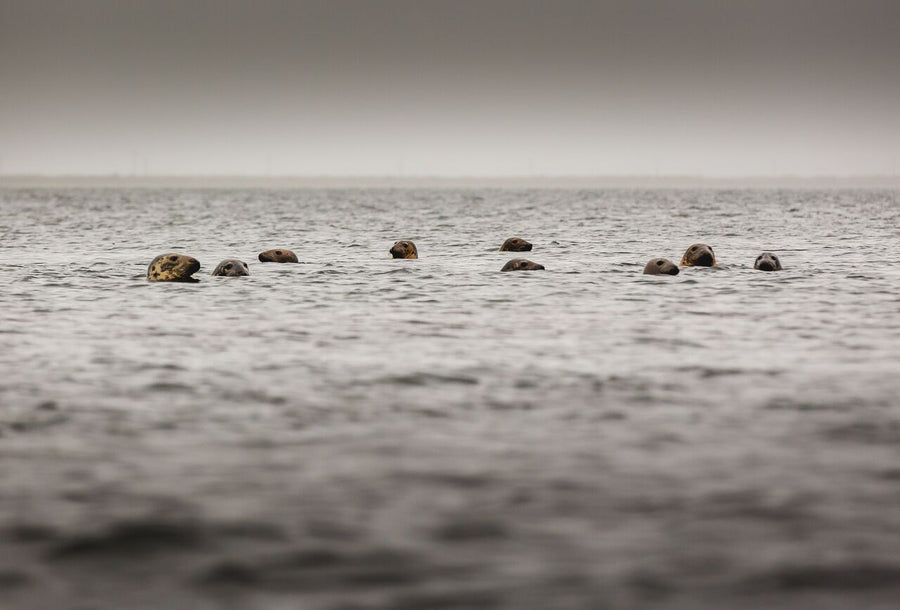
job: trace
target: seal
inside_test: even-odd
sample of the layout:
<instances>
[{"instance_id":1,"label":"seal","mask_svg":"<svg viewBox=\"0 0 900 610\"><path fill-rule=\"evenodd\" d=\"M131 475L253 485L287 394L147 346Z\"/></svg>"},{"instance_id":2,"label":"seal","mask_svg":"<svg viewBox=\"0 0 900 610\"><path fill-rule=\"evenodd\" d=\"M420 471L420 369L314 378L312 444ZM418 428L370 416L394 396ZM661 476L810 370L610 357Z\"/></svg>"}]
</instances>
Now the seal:
<instances>
[{"instance_id":1,"label":"seal","mask_svg":"<svg viewBox=\"0 0 900 610\"><path fill-rule=\"evenodd\" d=\"M189 256L177 253L165 253L154 258L148 267L147 274L147 280L157 282L199 282L199 280L190 276L201 268L198 260Z\"/></svg>"},{"instance_id":2,"label":"seal","mask_svg":"<svg viewBox=\"0 0 900 610\"><path fill-rule=\"evenodd\" d=\"M511 237L504 242L499 251L510 251L514 252L531 251L533 246L530 242L518 237Z\"/></svg>"},{"instance_id":3,"label":"seal","mask_svg":"<svg viewBox=\"0 0 900 610\"><path fill-rule=\"evenodd\" d=\"M213 276L227 276L231 277L244 276L249 276L249 270L246 263L237 259L226 259L219 263L212 273Z\"/></svg>"},{"instance_id":4,"label":"seal","mask_svg":"<svg viewBox=\"0 0 900 610\"><path fill-rule=\"evenodd\" d=\"M713 267L717 265L714 253L712 247L701 243L697 243L690 246L685 252L681 261L681 265L686 266L700 266Z\"/></svg>"},{"instance_id":5,"label":"seal","mask_svg":"<svg viewBox=\"0 0 900 610\"><path fill-rule=\"evenodd\" d=\"M258 257L261 262L292 263L299 263L297 256L292 251L284 249L274 249L265 251L259 254Z\"/></svg>"},{"instance_id":6,"label":"seal","mask_svg":"<svg viewBox=\"0 0 900 610\"><path fill-rule=\"evenodd\" d=\"M502 272L513 271L521 271L544 270L544 266L525 259L513 259L508 261L501 270Z\"/></svg>"},{"instance_id":7,"label":"seal","mask_svg":"<svg viewBox=\"0 0 900 610\"><path fill-rule=\"evenodd\" d=\"M407 259L417 259L417 249L414 243L408 240L402 240L394 243L390 250L392 257L396 259L400 258Z\"/></svg>"},{"instance_id":8,"label":"seal","mask_svg":"<svg viewBox=\"0 0 900 610\"><path fill-rule=\"evenodd\" d=\"M678 275L680 268L671 261L664 258L656 258L650 260L646 265L643 271L644 274L658 275L662 274L673 275Z\"/></svg>"},{"instance_id":9,"label":"seal","mask_svg":"<svg viewBox=\"0 0 900 610\"><path fill-rule=\"evenodd\" d=\"M774 254L770 252L764 252L756 258L754 265L754 269L765 271L773 271L782 270L783 268L778 257Z\"/></svg>"}]
</instances>

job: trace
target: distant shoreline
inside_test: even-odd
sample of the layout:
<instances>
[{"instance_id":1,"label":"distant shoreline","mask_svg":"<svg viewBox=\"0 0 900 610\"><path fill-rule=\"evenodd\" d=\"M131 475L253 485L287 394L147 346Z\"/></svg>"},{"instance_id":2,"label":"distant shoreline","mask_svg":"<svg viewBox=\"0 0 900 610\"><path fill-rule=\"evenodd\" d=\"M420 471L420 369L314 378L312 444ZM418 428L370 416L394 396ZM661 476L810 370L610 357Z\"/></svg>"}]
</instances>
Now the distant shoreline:
<instances>
[{"instance_id":1,"label":"distant shoreline","mask_svg":"<svg viewBox=\"0 0 900 610\"><path fill-rule=\"evenodd\" d=\"M900 188L900 176L857 176L835 177L767 176L747 177L659 176L535 176L531 177L509 176L486 177L396 176L264 176L186 175L162 176L86 175L0 175L0 189L41 188L215 188L231 189L250 188L296 189L313 188L586 188L654 189L659 188L687 189L702 188L794 188L805 189L828 188Z\"/></svg>"}]
</instances>

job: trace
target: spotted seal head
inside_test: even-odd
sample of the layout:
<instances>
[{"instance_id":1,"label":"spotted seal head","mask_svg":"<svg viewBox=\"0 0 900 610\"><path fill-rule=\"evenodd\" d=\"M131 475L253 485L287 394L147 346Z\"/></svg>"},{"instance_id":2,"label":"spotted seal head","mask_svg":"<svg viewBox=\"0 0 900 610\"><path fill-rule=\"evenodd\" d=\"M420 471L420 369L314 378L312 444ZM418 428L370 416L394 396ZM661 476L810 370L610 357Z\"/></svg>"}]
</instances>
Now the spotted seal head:
<instances>
[{"instance_id":1,"label":"spotted seal head","mask_svg":"<svg viewBox=\"0 0 900 610\"><path fill-rule=\"evenodd\" d=\"M394 243L390 250L392 257L396 259L402 258L403 259L417 259L417 249L414 243L408 240L402 240Z\"/></svg>"},{"instance_id":2,"label":"spotted seal head","mask_svg":"<svg viewBox=\"0 0 900 610\"><path fill-rule=\"evenodd\" d=\"M513 237L506 240L501 247L499 251L510 251L514 252L531 251L533 246L530 242L518 237Z\"/></svg>"},{"instance_id":3,"label":"spotted seal head","mask_svg":"<svg viewBox=\"0 0 900 610\"><path fill-rule=\"evenodd\" d=\"M544 266L525 259L513 259L508 261L501 270L502 272L513 271L521 271L544 270Z\"/></svg>"},{"instance_id":4,"label":"spotted seal head","mask_svg":"<svg viewBox=\"0 0 900 610\"><path fill-rule=\"evenodd\" d=\"M199 282L199 280L190 276L200 269L200 264L198 260L189 256L177 253L165 253L154 258L148 267L147 274L148 281L185 282Z\"/></svg>"},{"instance_id":5,"label":"spotted seal head","mask_svg":"<svg viewBox=\"0 0 900 610\"><path fill-rule=\"evenodd\" d=\"M230 277L245 276L249 276L249 270L246 263L237 259L226 259L219 263L212 273L213 276L226 276Z\"/></svg>"},{"instance_id":6,"label":"spotted seal head","mask_svg":"<svg viewBox=\"0 0 900 610\"><path fill-rule=\"evenodd\" d=\"M678 275L680 268L671 261L664 258L656 258L650 260L646 265L643 271L644 274L659 275L663 274L668 275Z\"/></svg>"},{"instance_id":7,"label":"spotted seal head","mask_svg":"<svg viewBox=\"0 0 900 610\"><path fill-rule=\"evenodd\" d=\"M699 266L712 267L717 266L715 255L711 246L701 243L697 243L690 246L685 252L681 261L681 265L686 266Z\"/></svg>"},{"instance_id":8,"label":"spotted seal head","mask_svg":"<svg viewBox=\"0 0 900 610\"><path fill-rule=\"evenodd\" d=\"M264 262L289 263L298 263L298 257L292 251L285 249L273 249L262 252L258 256L259 261Z\"/></svg>"},{"instance_id":9,"label":"spotted seal head","mask_svg":"<svg viewBox=\"0 0 900 610\"><path fill-rule=\"evenodd\" d=\"M773 271L782 270L783 268L778 257L774 254L770 252L764 252L756 258L754 265L754 269L766 271Z\"/></svg>"}]
</instances>

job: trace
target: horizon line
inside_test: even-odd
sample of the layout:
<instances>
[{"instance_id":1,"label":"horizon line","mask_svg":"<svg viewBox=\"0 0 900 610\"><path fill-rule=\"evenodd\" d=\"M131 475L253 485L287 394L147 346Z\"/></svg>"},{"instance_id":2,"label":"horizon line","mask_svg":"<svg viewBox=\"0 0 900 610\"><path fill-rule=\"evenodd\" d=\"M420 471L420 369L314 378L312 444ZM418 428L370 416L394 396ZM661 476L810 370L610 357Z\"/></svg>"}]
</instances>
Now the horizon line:
<instances>
[{"instance_id":1,"label":"horizon line","mask_svg":"<svg viewBox=\"0 0 900 610\"><path fill-rule=\"evenodd\" d=\"M786 174L713 175L693 174L643 174L463 175L330 174L122 174L116 173L84 174L24 173L20 174L0 174L0 187L119 186L150 187L157 186L224 187L269 186L273 187L401 186L557 186L561 187L616 186L716 186L841 186L900 187L900 177L896 174L824 174L820 175Z\"/></svg>"}]
</instances>

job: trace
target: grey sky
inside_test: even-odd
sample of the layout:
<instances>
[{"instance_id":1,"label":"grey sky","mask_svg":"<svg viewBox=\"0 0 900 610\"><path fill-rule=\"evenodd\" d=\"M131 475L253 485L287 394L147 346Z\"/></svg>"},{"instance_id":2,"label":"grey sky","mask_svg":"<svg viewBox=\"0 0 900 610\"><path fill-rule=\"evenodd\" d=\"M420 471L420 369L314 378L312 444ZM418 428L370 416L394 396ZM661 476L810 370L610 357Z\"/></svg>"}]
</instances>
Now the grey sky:
<instances>
[{"instance_id":1,"label":"grey sky","mask_svg":"<svg viewBox=\"0 0 900 610\"><path fill-rule=\"evenodd\" d=\"M888 174L896 172L900 151L900 2L814 0L767 2L675 1L570 2L397 0L288 2L80 0L76 2L0 1L0 169L3 173L346 174L374 175L683 174L725 175L800 174Z\"/></svg>"}]
</instances>

